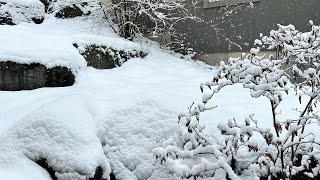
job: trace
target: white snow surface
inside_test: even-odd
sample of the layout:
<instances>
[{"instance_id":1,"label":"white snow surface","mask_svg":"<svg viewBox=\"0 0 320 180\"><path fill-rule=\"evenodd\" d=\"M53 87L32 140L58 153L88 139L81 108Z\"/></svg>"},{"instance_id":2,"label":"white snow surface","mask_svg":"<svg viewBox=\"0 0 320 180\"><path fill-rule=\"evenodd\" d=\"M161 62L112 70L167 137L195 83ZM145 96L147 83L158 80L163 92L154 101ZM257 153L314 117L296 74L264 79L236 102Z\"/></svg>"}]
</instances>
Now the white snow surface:
<instances>
[{"instance_id":1,"label":"white snow surface","mask_svg":"<svg viewBox=\"0 0 320 180\"><path fill-rule=\"evenodd\" d=\"M96 167L101 166L107 172L109 172L109 165L104 154L100 141L96 135L96 128L90 113L87 110L86 102L74 95L67 96L47 103L27 114L12 126L1 139L1 144L0 148L2 152L0 156L0 166L5 166L10 168L12 164L16 164L20 159L28 158L33 160L37 160L41 158L47 159L50 166L59 171L59 173L75 172L79 171L87 175L92 175ZM63 104L63 106L57 106L57 104ZM26 176L26 179L31 179L30 177ZM65 110L68 106L68 111ZM9 153L11 156L6 155Z\"/></svg>"},{"instance_id":2,"label":"white snow surface","mask_svg":"<svg viewBox=\"0 0 320 180\"><path fill-rule=\"evenodd\" d=\"M45 8L43 4L38 0L0 0L0 2L3 2L7 4L5 4L0 6L0 15L5 17L8 16L12 19L13 24L18 24L24 22L32 22L34 18L37 19L42 19L45 15Z\"/></svg>"},{"instance_id":3,"label":"white snow surface","mask_svg":"<svg viewBox=\"0 0 320 180\"><path fill-rule=\"evenodd\" d=\"M91 45L102 46L106 46L107 48L111 48L114 50L120 51L122 50L126 52L133 52L133 51L137 52L141 51L146 53L149 51L142 44L134 43L136 42L128 41L124 40L117 37L104 37L91 35L85 34L81 34L83 35L74 36L73 39L74 39L73 43L75 43L80 47L76 48L81 51L79 52L84 52L86 47Z\"/></svg>"},{"instance_id":4,"label":"white snow surface","mask_svg":"<svg viewBox=\"0 0 320 180\"><path fill-rule=\"evenodd\" d=\"M44 88L28 91L10 92L0 91L0 174L1 180L24 179L50 179L49 174L32 161L42 158L48 159L48 164L60 173L71 173L80 171L84 174L93 176L96 167L101 166L106 176L110 173L109 163L116 176L122 179L172 179L156 161L152 154L152 150L177 131L177 116L196 96L200 97L198 85L208 77L211 73L207 66L184 60L179 57L159 49L156 45L149 45L139 46L118 37L107 28L95 28L90 21L84 18L65 20L58 20L49 16L42 25L24 23L14 26L0 26L0 41L5 43L0 44L0 57L7 57L3 60L14 60L21 63L39 62L47 66L64 65L77 71L75 86L60 88ZM149 55L143 59L132 59L118 68L107 70L99 70L87 67L84 59L71 44L76 41L82 41L84 36L87 42L90 37L94 40L100 37L101 42L105 41L116 47L139 48L148 46Z\"/></svg>"},{"instance_id":5,"label":"white snow surface","mask_svg":"<svg viewBox=\"0 0 320 180\"><path fill-rule=\"evenodd\" d=\"M38 0L0 0L0 2L13 3L11 4L26 6L37 6L42 5L43 7L43 4Z\"/></svg>"},{"instance_id":6,"label":"white snow surface","mask_svg":"<svg viewBox=\"0 0 320 180\"><path fill-rule=\"evenodd\" d=\"M60 173L80 170L90 176L98 165L103 167L106 176L110 171L109 165L119 179L129 180L146 179L153 180L176 179L157 163L151 151L170 137L176 137L179 131L177 117L180 112L184 112L193 101L197 102L201 101L200 83L212 79L213 71L204 64L182 59L176 55L172 55L153 44L140 46L131 44L112 33L110 29L95 27L92 21L80 18L65 20L58 20L53 17L48 17L42 25L22 23L16 26L0 26L0 59L7 60L11 58L25 63L38 62L48 66L63 65L77 71L75 86L59 88L44 88L28 91L10 92L0 91L0 174L1 180L50 179L49 174L32 161L38 158L47 158L50 166L55 167ZM201 122L207 125L206 132L215 134L219 123L235 117L239 120L245 119L248 115L254 113L259 125L266 127L272 127L272 119L268 100L263 98L254 99L250 96L250 92L239 85L225 88L221 93L214 95L214 103L218 108L202 114ZM125 44L132 48L148 48L149 55L143 59L131 59L120 67L108 70L99 70L86 66L86 62L72 43L76 41L83 41L82 36L94 40L100 37L100 41L121 47ZM298 113L291 110L292 106L285 105L299 104L292 100L292 96L288 96L282 105L282 113L294 116Z\"/></svg>"},{"instance_id":7,"label":"white snow surface","mask_svg":"<svg viewBox=\"0 0 320 180\"><path fill-rule=\"evenodd\" d=\"M112 47L117 50L133 51L134 50L139 51L144 49L138 44L120 38L110 33L105 34L103 29L95 25L96 22L88 20L82 22L81 18L76 19L71 22L68 20L59 20L50 15L48 15L45 22L39 25L24 23L14 26L0 26L0 61L11 61L19 63L39 63L44 65L49 68L57 66L63 66L75 71L86 67L87 63L83 57L79 54L79 50L74 47L73 43L78 43L81 45L89 45L93 44L102 45L109 47ZM104 36L97 36L99 35L106 35Z\"/></svg>"}]
</instances>

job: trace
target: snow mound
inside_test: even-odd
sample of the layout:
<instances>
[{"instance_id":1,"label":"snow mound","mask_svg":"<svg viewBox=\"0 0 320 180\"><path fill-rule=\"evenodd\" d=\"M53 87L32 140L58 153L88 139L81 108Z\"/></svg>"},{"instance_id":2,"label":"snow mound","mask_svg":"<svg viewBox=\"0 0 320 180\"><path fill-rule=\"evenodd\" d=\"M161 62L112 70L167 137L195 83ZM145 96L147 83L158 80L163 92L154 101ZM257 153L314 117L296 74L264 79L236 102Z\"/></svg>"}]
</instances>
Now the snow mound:
<instances>
[{"instance_id":1,"label":"snow mound","mask_svg":"<svg viewBox=\"0 0 320 180\"><path fill-rule=\"evenodd\" d=\"M102 148L100 141L97 136L95 124L90 114L87 110L86 103L77 96L73 95L44 105L29 114L23 118L7 132L7 137L0 140L0 149L3 150L0 156L0 166L3 166L9 162L13 165L17 159L24 159L28 158L33 161L41 159L46 159L49 166L58 172L62 176L68 176L73 173L78 173L82 175L93 177L97 167L101 166L103 170L106 179L110 172L109 165ZM57 105L62 103L66 106L61 106ZM68 107L67 112L65 107Z\"/></svg>"},{"instance_id":2,"label":"snow mound","mask_svg":"<svg viewBox=\"0 0 320 180\"><path fill-rule=\"evenodd\" d=\"M41 23L43 20L45 15L45 11L44 6L40 1L36 0L1 0L0 5L0 17L7 19L7 24L13 25L14 24L18 24L22 22L30 22Z\"/></svg>"},{"instance_id":3,"label":"snow mound","mask_svg":"<svg viewBox=\"0 0 320 180\"><path fill-rule=\"evenodd\" d=\"M129 106L120 108L108 114L107 116L99 118L100 124L100 131L99 129L100 138L105 145L104 148L106 154L110 162L113 171L118 179L134 180L143 179L147 179L157 172L164 169L156 165L156 161L152 153L152 149L158 146L161 141L174 133L177 123L171 119L177 114L161 104L152 99L146 99Z\"/></svg>"}]
</instances>

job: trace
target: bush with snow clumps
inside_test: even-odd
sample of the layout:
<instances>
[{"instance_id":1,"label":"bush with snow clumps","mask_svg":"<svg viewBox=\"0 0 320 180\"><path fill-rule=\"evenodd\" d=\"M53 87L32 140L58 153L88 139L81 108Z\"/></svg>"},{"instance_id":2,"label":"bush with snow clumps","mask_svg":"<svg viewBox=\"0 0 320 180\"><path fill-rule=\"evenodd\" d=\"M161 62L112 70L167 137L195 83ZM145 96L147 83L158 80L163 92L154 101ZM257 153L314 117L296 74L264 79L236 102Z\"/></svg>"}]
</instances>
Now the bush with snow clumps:
<instances>
[{"instance_id":1,"label":"bush with snow clumps","mask_svg":"<svg viewBox=\"0 0 320 180\"><path fill-rule=\"evenodd\" d=\"M105 18L109 21L115 32L124 37L128 39L131 39L137 35L142 33L143 29L145 29L145 21L149 24L147 28L153 36L157 36L162 33L166 32L172 33L174 29L174 25L178 22L187 19L198 19L191 14L184 4L185 0L157 0L159 1L148 0L101 0L104 14Z\"/></svg>"},{"instance_id":2,"label":"bush with snow clumps","mask_svg":"<svg viewBox=\"0 0 320 180\"><path fill-rule=\"evenodd\" d=\"M306 130L307 126L318 124L320 119L316 107L319 101L320 85L320 49L319 45L320 35L320 27L315 25L310 21L311 32L300 32L292 25L278 25L279 29L271 31L269 36L261 35L260 39L255 41L256 47L251 49L250 53L237 58L230 58L228 63L221 62L212 80L201 84L200 88L203 94L202 102L198 104L192 103L187 112L179 115L179 124L181 128L181 136L178 140L170 139L160 147L153 150L154 155L170 172L182 178L215 177L219 174L230 179L237 179L241 176L251 176L270 179L311 179L319 176L320 169L319 160L320 141L316 140L315 133ZM249 90L252 98L265 97L270 101L273 129L258 127L258 122L252 114L241 123L234 119L230 120L225 124L219 123L220 137L211 137L203 131L204 127L199 123L201 113L215 108L207 105L212 99L214 94L218 93L225 87L240 83ZM296 109L300 115L296 118L280 119L278 108L284 97L292 89L301 105L302 97L308 97L308 102L300 109ZM277 57L266 57L257 55L261 49L278 50ZM259 143L253 136L261 136L263 142ZM297 81L293 84L289 83L290 73L292 79Z\"/></svg>"}]
</instances>

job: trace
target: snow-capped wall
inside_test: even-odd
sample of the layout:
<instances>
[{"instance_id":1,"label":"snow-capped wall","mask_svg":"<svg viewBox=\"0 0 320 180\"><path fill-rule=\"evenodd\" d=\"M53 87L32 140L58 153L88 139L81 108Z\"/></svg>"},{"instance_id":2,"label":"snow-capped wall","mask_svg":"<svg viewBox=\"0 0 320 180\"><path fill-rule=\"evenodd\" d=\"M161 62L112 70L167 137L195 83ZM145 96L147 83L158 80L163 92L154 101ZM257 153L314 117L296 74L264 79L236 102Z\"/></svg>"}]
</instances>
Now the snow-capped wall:
<instances>
[{"instance_id":1,"label":"snow-capped wall","mask_svg":"<svg viewBox=\"0 0 320 180\"><path fill-rule=\"evenodd\" d=\"M73 45L78 49L80 53L86 60L89 66L99 69L109 69L117 67L122 65L123 63L131 58L138 58L138 57L142 58L147 55L147 51L138 44L130 41L125 40L121 40L113 38L107 38L96 36L86 36L82 35L75 39L77 39Z\"/></svg>"},{"instance_id":2,"label":"snow-capped wall","mask_svg":"<svg viewBox=\"0 0 320 180\"><path fill-rule=\"evenodd\" d=\"M45 66L38 63L26 64L21 64L13 62L8 61L6 62L0 62L0 90L11 91L26 90L30 90L43 87L61 87L70 86L74 84L75 80L75 76L68 68L60 66L48 69Z\"/></svg>"}]
</instances>

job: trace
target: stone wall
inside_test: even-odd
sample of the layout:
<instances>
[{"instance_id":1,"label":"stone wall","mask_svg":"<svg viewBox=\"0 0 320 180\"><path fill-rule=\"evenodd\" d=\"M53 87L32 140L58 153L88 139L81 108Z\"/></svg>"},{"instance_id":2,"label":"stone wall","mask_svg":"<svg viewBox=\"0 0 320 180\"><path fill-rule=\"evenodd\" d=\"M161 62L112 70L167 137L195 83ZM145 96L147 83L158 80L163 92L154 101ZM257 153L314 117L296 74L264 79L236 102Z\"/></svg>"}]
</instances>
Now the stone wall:
<instances>
[{"instance_id":1,"label":"stone wall","mask_svg":"<svg viewBox=\"0 0 320 180\"><path fill-rule=\"evenodd\" d=\"M91 13L91 11L84 11L84 8L85 10L87 5L88 7L88 3L84 2L80 4L71 4L67 6L61 8L55 15L55 17L60 18L64 18L62 19L69 18L73 18L81 16L90 15Z\"/></svg>"},{"instance_id":2,"label":"stone wall","mask_svg":"<svg viewBox=\"0 0 320 180\"><path fill-rule=\"evenodd\" d=\"M0 62L0 90L8 91L29 90L44 87L60 87L69 86L73 85L75 81L75 77L69 69L65 67L56 67L49 69L42 65L37 63L29 64L20 64L13 62L7 61L9 62Z\"/></svg>"},{"instance_id":3,"label":"stone wall","mask_svg":"<svg viewBox=\"0 0 320 180\"><path fill-rule=\"evenodd\" d=\"M121 66L124 62L131 58L135 58L139 57L142 58L146 56L146 53L145 53L141 51L136 51L128 52L123 50L119 51L109 47L101 45L87 45L84 51L79 50L81 54L86 60L88 64L88 66L91 66L97 69L109 69ZM78 44L72 44L77 48L78 48Z\"/></svg>"}]
</instances>

